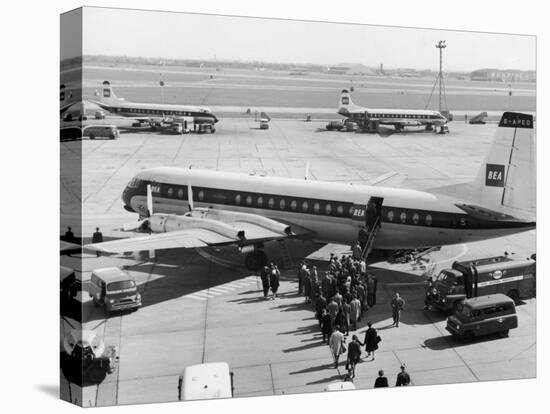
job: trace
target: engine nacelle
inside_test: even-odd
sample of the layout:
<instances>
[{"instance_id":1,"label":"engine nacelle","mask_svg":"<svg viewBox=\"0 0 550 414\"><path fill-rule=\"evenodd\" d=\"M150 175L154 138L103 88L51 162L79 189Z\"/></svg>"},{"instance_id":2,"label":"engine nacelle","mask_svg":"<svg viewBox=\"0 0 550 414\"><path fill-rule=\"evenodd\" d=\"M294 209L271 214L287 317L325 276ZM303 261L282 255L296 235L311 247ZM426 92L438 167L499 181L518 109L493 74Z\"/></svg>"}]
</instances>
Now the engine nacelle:
<instances>
[{"instance_id":1,"label":"engine nacelle","mask_svg":"<svg viewBox=\"0 0 550 414\"><path fill-rule=\"evenodd\" d=\"M206 218L200 218L187 215L164 215L156 214L152 216L144 223L152 233L158 233L171 232L173 231L191 229L205 229L219 234L230 239L236 239L243 242L246 238L245 231L238 228L222 222Z\"/></svg>"},{"instance_id":2,"label":"engine nacelle","mask_svg":"<svg viewBox=\"0 0 550 414\"><path fill-rule=\"evenodd\" d=\"M290 226L268 218L254 214L211 209L196 209L191 214L196 217L200 216L205 219L210 219L238 227L240 222L245 223L249 223L260 226L276 233L286 236L291 236L293 233Z\"/></svg>"}]
</instances>

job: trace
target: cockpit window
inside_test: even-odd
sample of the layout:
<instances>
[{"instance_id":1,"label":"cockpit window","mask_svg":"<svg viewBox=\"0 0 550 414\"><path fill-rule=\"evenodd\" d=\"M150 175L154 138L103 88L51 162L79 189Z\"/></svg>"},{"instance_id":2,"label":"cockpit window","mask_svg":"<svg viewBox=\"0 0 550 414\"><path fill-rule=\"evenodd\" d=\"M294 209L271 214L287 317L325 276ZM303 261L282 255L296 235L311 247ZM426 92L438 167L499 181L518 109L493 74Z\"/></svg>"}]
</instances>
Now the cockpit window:
<instances>
[{"instance_id":1,"label":"cockpit window","mask_svg":"<svg viewBox=\"0 0 550 414\"><path fill-rule=\"evenodd\" d=\"M129 182L128 187L131 188L137 188L139 185L141 180L137 178L134 178Z\"/></svg>"}]
</instances>

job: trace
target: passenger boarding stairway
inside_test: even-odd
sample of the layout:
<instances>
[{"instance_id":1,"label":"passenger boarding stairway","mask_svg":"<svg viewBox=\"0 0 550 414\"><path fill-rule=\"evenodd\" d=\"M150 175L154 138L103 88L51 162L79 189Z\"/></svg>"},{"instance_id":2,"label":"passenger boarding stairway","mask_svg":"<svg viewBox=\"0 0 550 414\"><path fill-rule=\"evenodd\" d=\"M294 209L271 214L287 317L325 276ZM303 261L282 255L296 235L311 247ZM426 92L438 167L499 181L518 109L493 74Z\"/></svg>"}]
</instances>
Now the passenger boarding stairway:
<instances>
[{"instance_id":1,"label":"passenger boarding stairway","mask_svg":"<svg viewBox=\"0 0 550 414\"><path fill-rule=\"evenodd\" d=\"M375 222L371 229L369 231L369 236L366 244L365 247L362 252L362 258L367 262L369 254L372 252L374 245L374 241L379 230L380 226L380 217L378 217Z\"/></svg>"},{"instance_id":2,"label":"passenger boarding stairway","mask_svg":"<svg viewBox=\"0 0 550 414\"><path fill-rule=\"evenodd\" d=\"M291 256L287 245L284 239L280 239L282 240L278 240L279 250L280 248L281 257L284 269L286 270L290 270L294 267L294 263Z\"/></svg>"}]
</instances>

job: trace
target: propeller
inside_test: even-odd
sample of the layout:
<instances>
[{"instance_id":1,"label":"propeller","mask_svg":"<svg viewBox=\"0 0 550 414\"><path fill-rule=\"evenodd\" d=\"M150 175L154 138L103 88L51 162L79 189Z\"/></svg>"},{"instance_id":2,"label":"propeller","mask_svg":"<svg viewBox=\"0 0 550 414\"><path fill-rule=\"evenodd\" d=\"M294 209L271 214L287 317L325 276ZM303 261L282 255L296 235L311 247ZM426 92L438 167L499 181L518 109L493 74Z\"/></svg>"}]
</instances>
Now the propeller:
<instances>
[{"instance_id":1,"label":"propeller","mask_svg":"<svg viewBox=\"0 0 550 414\"><path fill-rule=\"evenodd\" d=\"M308 159L306 162L306 166L305 171L304 180L308 180L309 176L309 169L310 163Z\"/></svg>"},{"instance_id":2,"label":"propeller","mask_svg":"<svg viewBox=\"0 0 550 414\"><path fill-rule=\"evenodd\" d=\"M188 199L189 211L191 212L194 208L193 196L193 192L192 187L190 183L188 183Z\"/></svg>"}]
</instances>

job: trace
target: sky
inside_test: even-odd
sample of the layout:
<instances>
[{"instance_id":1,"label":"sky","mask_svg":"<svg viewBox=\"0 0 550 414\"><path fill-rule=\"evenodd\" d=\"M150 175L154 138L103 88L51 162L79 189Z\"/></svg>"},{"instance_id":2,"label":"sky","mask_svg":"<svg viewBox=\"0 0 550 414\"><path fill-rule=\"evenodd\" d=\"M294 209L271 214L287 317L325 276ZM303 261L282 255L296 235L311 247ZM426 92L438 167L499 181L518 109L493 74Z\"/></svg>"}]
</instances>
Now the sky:
<instances>
[{"instance_id":1,"label":"sky","mask_svg":"<svg viewBox=\"0 0 550 414\"><path fill-rule=\"evenodd\" d=\"M83 50L85 55L117 55L185 59L260 61L281 63L334 65L344 63L359 63L375 67L383 63L385 68L405 68L439 70L439 52L434 45L440 40L446 40L447 47L444 51L444 71L468 71L484 68L535 70L536 37L532 36L377 26L351 24L265 19L117 9L85 8L83 15ZM62 52L62 58L69 57L70 52Z\"/></svg>"}]
</instances>

